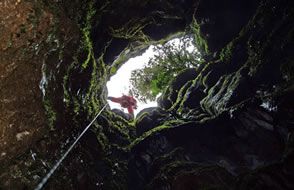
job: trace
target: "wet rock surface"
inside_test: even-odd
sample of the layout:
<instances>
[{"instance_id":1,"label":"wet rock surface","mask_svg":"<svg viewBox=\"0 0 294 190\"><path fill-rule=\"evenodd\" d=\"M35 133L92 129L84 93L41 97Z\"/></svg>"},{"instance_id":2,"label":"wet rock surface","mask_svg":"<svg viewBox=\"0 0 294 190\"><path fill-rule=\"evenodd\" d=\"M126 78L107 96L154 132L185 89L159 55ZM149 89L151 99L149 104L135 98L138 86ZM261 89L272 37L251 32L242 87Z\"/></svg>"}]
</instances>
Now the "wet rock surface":
<instances>
[{"instance_id":1,"label":"wet rock surface","mask_svg":"<svg viewBox=\"0 0 294 190\"><path fill-rule=\"evenodd\" d=\"M35 17L36 13L33 4L28 2L14 1L4 1L0 3L1 15L1 45L0 49L1 53L0 64L0 102L0 124L1 130L0 134L1 138L0 143L1 163L20 154L37 138L42 134L42 129L45 124L45 112L42 103L42 94L39 88L39 84L41 77L42 60L40 55L36 55L29 49L36 48L40 51L40 44L46 40L46 35L52 25L52 14L45 10L38 18L38 23L33 24L29 22L30 17ZM40 33L45 35L40 36Z\"/></svg>"},{"instance_id":2,"label":"wet rock surface","mask_svg":"<svg viewBox=\"0 0 294 190\"><path fill-rule=\"evenodd\" d=\"M293 47L293 37L281 40L281 34L293 35L293 29L287 30L291 21L281 15L294 15L285 6L290 6L290 2L283 4L276 4L272 1L261 3L255 14L248 23L220 53L203 68L199 68L199 73L192 82L186 81L187 88L184 82L182 89L171 92L167 91L161 103L174 117L165 117L165 123L157 124L158 119L149 115L139 121L149 120L156 126L148 122L143 126L139 123L140 128L147 127L153 131L146 132L142 139L131 148L131 159L129 163L129 189L139 189L143 187L147 189L276 189L293 189L293 184L285 179L293 179L291 158L293 153L285 155L293 129L293 125L278 121L280 116L285 113L278 107L279 103L278 98L286 86L292 85L291 80L286 80L281 65L290 63L280 62L287 56L293 57L283 47ZM219 176L210 182L211 175ZM208 42L208 46L212 44L214 35ZM175 125L174 119L181 120ZM207 33L213 32L204 27ZM215 171L213 175L206 170ZM168 120L174 121L169 126ZM173 93L178 94L175 100ZM210 21L211 28L215 27ZM159 126L165 124L169 127ZM220 176L218 172L223 172Z\"/></svg>"},{"instance_id":3,"label":"wet rock surface","mask_svg":"<svg viewBox=\"0 0 294 190\"><path fill-rule=\"evenodd\" d=\"M159 100L159 107L145 109L134 119L119 110L111 110L107 107L45 187L45 189L146 189L185 190L208 189L294 189L294 141L293 124L294 106L293 69L294 29L293 25L294 5L291 0L245 1L175 1L64 1L44 0L39 2L28 0L5 0L0 3L0 134L0 189L33 189L62 155L82 130L96 115L106 102L107 92L105 85L109 78L125 60L142 52L149 45L159 40L169 40L168 35L189 29L194 37L204 57L204 63L197 69L192 68L184 71L177 76Z\"/></svg>"}]
</instances>

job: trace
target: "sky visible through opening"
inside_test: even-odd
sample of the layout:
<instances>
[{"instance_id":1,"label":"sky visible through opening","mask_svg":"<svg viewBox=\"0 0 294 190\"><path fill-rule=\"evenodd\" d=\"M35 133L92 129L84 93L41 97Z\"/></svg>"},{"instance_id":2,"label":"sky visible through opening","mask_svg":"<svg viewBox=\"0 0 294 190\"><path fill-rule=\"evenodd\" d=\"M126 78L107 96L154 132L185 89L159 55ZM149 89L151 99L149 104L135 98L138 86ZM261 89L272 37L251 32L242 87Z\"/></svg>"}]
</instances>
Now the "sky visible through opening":
<instances>
[{"instance_id":1,"label":"sky visible through opening","mask_svg":"<svg viewBox=\"0 0 294 190\"><path fill-rule=\"evenodd\" d=\"M155 54L154 49L153 51L154 46L152 45L141 55L130 59L125 63L118 69L117 73L110 78L110 81L107 82L108 96L117 97L121 97L123 94L128 95L128 93L130 89L131 83L130 85L131 72L138 69L142 69ZM138 108L134 112L136 116L141 110L142 110L149 107L155 107L157 106L157 102L147 101L147 103L142 102L138 100L137 101ZM127 109L121 107L120 104L112 102L108 100L111 109L117 108L118 109L122 110L127 113ZM181 42L179 38L176 38L169 41L177 45ZM190 52L191 52L196 48L191 43L190 46L186 49Z\"/></svg>"},{"instance_id":2,"label":"sky visible through opening","mask_svg":"<svg viewBox=\"0 0 294 190\"><path fill-rule=\"evenodd\" d=\"M130 59L120 67L115 75L113 75L107 83L108 92L108 96L119 97L123 95L123 94L128 95L130 88L131 83L130 85L131 72L134 70L140 69L144 67L148 62L150 58L152 58L155 54L156 53L152 50L154 46L150 46L141 56L138 56ZM151 107L155 107L157 106L157 102L152 102L148 101L147 103L141 102L137 100L138 109L134 111L135 115L145 108ZM111 109L117 108L122 110L127 113L127 109L121 107L120 104L114 103L110 101L108 101L109 104Z\"/></svg>"}]
</instances>

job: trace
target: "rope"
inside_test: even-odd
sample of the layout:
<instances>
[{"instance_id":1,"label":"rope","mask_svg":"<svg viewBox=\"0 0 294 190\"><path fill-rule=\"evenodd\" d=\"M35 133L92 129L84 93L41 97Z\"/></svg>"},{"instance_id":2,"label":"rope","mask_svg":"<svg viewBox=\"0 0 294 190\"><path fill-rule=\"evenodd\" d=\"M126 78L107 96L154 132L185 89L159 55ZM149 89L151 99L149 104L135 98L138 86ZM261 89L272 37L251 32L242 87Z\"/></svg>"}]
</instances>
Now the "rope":
<instances>
[{"instance_id":1,"label":"rope","mask_svg":"<svg viewBox=\"0 0 294 190\"><path fill-rule=\"evenodd\" d=\"M74 142L65 153L58 161L54 166L47 174L38 185L35 189L36 190L41 190L43 187L47 182L56 170L67 156L77 143L79 140L85 133L90 127L102 112L106 107L108 105L106 104L95 117L91 122L83 131Z\"/></svg>"}]
</instances>

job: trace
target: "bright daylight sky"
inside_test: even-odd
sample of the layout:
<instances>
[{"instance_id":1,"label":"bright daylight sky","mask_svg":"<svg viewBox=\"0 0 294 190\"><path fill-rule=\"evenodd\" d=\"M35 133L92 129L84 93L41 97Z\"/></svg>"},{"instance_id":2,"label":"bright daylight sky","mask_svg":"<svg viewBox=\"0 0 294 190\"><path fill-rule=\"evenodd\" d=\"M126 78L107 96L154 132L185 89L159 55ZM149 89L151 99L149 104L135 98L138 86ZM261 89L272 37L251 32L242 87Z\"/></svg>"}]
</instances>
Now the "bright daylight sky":
<instances>
[{"instance_id":1,"label":"bright daylight sky","mask_svg":"<svg viewBox=\"0 0 294 190\"><path fill-rule=\"evenodd\" d=\"M118 97L122 96L122 94L128 95L130 83L131 72L134 70L138 69L143 68L145 64L147 64L149 60L154 54L153 47L155 46L151 46L140 56L138 56L130 59L118 69L117 73L110 78L110 81L107 82L108 94L108 96ZM144 103L137 100L137 103L138 107L136 111L135 109L135 115L145 108L157 106L157 102L147 102L147 104ZM108 101L109 105L110 105L111 109L117 108L119 109L123 109L126 113L128 109L121 108L120 104L114 103L110 101Z\"/></svg>"},{"instance_id":2,"label":"bright daylight sky","mask_svg":"<svg viewBox=\"0 0 294 190\"><path fill-rule=\"evenodd\" d=\"M141 56L139 56L130 59L118 69L117 73L109 79L111 80L107 82L108 94L108 96L118 97L122 96L122 94L128 95L130 83L131 72L134 70L142 68L147 64L149 60L155 53L153 50L154 46L150 46ZM135 109L135 115L145 108L157 106L157 102L147 102L147 104L144 103L137 100L137 103L138 107L136 111ZM116 108L124 110L127 114L127 109L121 108L120 104L114 103L110 101L108 101L109 104L111 108L112 109ZM174 42L176 46L180 43L180 39L176 38L169 41L170 42ZM189 48L188 46L188 51L193 51L194 47L192 44Z\"/></svg>"}]
</instances>

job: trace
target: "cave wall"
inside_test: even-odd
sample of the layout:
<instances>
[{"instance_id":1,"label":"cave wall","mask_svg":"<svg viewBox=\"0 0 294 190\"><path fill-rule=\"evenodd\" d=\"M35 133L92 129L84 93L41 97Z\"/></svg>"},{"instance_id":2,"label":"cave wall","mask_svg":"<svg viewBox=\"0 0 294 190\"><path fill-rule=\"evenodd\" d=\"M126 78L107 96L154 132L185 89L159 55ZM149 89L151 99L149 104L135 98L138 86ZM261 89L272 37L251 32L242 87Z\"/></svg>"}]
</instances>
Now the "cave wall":
<instances>
[{"instance_id":1,"label":"cave wall","mask_svg":"<svg viewBox=\"0 0 294 190\"><path fill-rule=\"evenodd\" d=\"M278 2L272 1L262 1L251 18L233 38L212 58L208 56L208 60L206 64L198 69L192 78L190 69L183 72L172 82L159 102L161 108L155 108L137 119L137 134L141 135L131 144L129 167L129 189L187 189L293 189L293 171L293 126L291 122L293 118L293 109L281 102L286 102L293 107L293 100L285 98L293 93L293 79L289 75L293 57L291 51L293 47L293 7L293 3L289 1ZM224 37L219 39L216 35L207 40L208 49L219 49L219 42L222 44L229 40ZM223 31L215 31L219 17L213 22L209 23L211 27L204 25L203 37L206 29L208 34L219 33ZM209 27L214 30L209 32Z\"/></svg>"},{"instance_id":2,"label":"cave wall","mask_svg":"<svg viewBox=\"0 0 294 190\"><path fill-rule=\"evenodd\" d=\"M53 110L49 98L54 95L49 89L49 81L55 82L61 69L60 65L67 64L65 60L72 55L72 45L79 39L78 28L64 14L59 14L51 9L42 2L5 0L0 2L1 16L1 52L0 61L1 83L1 93L0 97L1 101L0 117L1 139L0 141L1 163L0 171L1 175L0 189L23 189L34 181L38 180L38 173L48 167L42 157L46 158L49 150L46 144L52 144L54 137L48 134L52 131L56 114ZM35 157L35 149L38 149L39 154ZM57 89L60 84L55 84L53 88Z\"/></svg>"},{"instance_id":3,"label":"cave wall","mask_svg":"<svg viewBox=\"0 0 294 190\"><path fill-rule=\"evenodd\" d=\"M46 0L37 2L30 0L6 0L1 3L1 75L1 184L1 188L21 189L34 187L61 155L69 144L82 129L94 116L105 103L106 90L105 85L111 71L109 65L122 50L141 45L140 49L146 48L151 41L160 39L169 34L182 30L189 21L197 1L178 2L158 1L141 2L137 1L64 1ZM131 137L134 133L131 123L122 118L118 117L108 109L104 116L94 124L93 131L79 147L53 181L47 188L60 189L70 189L76 186L93 188L109 178L113 165L116 161L104 156L112 150L130 143ZM119 175L116 181L110 183L112 187L124 186L123 178ZM105 172L100 175L98 170L103 171L101 165L105 166ZM123 150L117 150L121 154L125 154ZM83 165L82 160L88 160ZM118 66L123 63L119 61Z\"/></svg>"},{"instance_id":4,"label":"cave wall","mask_svg":"<svg viewBox=\"0 0 294 190\"><path fill-rule=\"evenodd\" d=\"M34 188L83 128L95 115L106 102L107 91L105 86L106 82L128 58L139 54L151 44L168 40L172 36L179 35L188 28L192 31L197 44L205 59L205 63L197 70L186 71L179 75L160 99L159 108L150 109L141 114L134 122L111 111L108 107L49 182L44 189L210 189L291 189L293 176L291 171L293 154L293 103L291 99L293 92L293 26L290 21L293 17L293 4L290 0L276 1L196 1L191 0L177 1L139 1L135 0L125 1L66 0L62 1L48 0L39 1L27 0L5 0L0 3L1 13L0 100L1 156L0 189L30 189ZM276 171L283 171L276 175Z\"/></svg>"}]
</instances>

